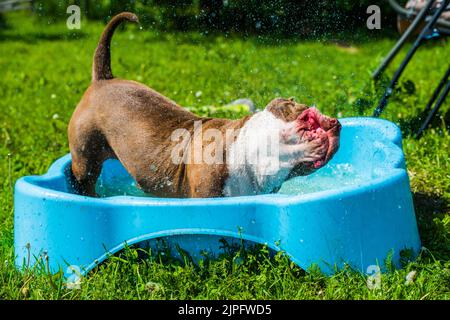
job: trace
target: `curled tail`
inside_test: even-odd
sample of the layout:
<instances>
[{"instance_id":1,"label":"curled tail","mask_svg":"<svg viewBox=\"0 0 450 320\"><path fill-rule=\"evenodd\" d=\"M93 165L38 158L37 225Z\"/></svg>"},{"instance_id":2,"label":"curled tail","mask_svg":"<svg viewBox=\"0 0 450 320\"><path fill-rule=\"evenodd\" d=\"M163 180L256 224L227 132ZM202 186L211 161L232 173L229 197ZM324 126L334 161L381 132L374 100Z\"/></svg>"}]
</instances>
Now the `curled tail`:
<instances>
[{"instance_id":1,"label":"curled tail","mask_svg":"<svg viewBox=\"0 0 450 320\"><path fill-rule=\"evenodd\" d=\"M113 78L110 62L110 45L112 36L115 30L122 22L126 20L137 23L138 19L136 15L132 13L128 12L123 12L113 17L107 25L102 34L97 47L95 51L93 62L92 71L92 81L111 79Z\"/></svg>"}]
</instances>

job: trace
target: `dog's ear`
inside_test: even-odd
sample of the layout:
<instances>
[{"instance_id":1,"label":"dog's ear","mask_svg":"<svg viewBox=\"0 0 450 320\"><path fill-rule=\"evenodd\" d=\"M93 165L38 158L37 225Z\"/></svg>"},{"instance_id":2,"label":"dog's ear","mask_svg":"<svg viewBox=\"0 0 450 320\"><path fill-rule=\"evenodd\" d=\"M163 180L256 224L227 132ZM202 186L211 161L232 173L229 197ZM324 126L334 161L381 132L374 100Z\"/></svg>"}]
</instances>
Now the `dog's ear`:
<instances>
[{"instance_id":1,"label":"dog's ear","mask_svg":"<svg viewBox=\"0 0 450 320\"><path fill-rule=\"evenodd\" d=\"M286 122L290 122L296 120L301 113L309 107L304 104L299 104L295 102L294 98L290 97L292 98L287 99L281 98L277 98L273 100L266 106L266 110L272 113L276 117Z\"/></svg>"}]
</instances>

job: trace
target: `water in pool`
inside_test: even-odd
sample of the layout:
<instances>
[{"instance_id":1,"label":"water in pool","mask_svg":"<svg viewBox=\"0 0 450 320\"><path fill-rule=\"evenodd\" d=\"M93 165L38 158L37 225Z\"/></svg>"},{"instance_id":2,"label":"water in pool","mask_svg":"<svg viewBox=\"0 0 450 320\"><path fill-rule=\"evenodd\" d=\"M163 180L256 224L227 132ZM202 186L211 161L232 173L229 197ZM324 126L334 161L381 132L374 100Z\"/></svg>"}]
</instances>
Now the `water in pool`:
<instances>
[{"instance_id":1,"label":"water in pool","mask_svg":"<svg viewBox=\"0 0 450 320\"><path fill-rule=\"evenodd\" d=\"M294 178L284 183L277 193L289 195L298 195L312 193L327 190L337 189L348 186L355 186L367 181L368 177L355 169L351 164L344 163L338 164L330 164L310 175ZM124 195L144 197L152 197L152 195L144 192L137 187L136 183L131 177L122 175L105 179L99 178L96 187L96 191L100 197L107 197Z\"/></svg>"},{"instance_id":2,"label":"water in pool","mask_svg":"<svg viewBox=\"0 0 450 320\"><path fill-rule=\"evenodd\" d=\"M307 176L302 176L291 179L283 184L278 193L290 195L296 195L307 194L322 191L336 189L349 186L354 186L359 185L367 180L368 177L355 169L351 164L345 163L328 165L312 174Z\"/></svg>"},{"instance_id":3,"label":"water in pool","mask_svg":"<svg viewBox=\"0 0 450 320\"><path fill-rule=\"evenodd\" d=\"M102 197L121 196L126 195L131 196L148 197L152 197L152 195L146 193L137 187L136 183L133 179L128 176L118 176L105 180L101 177L99 178L96 185L96 191L99 196Z\"/></svg>"}]
</instances>

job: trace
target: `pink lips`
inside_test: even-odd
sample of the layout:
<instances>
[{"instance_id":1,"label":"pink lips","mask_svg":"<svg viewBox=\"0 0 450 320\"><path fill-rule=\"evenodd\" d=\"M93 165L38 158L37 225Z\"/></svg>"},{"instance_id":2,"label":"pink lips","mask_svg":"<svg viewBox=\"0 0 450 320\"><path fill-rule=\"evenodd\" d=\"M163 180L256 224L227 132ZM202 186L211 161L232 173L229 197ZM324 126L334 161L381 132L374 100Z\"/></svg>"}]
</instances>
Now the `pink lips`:
<instances>
[{"instance_id":1,"label":"pink lips","mask_svg":"<svg viewBox=\"0 0 450 320\"><path fill-rule=\"evenodd\" d=\"M316 169L317 169L325 165L331 158L337 150L339 146L339 138L341 126L337 119L327 117L323 115L315 108L308 108L298 117L297 121L299 125L298 128L299 131L304 130L303 136L307 139L314 139L321 138L327 146L327 151L322 159L314 161L311 165Z\"/></svg>"}]
</instances>

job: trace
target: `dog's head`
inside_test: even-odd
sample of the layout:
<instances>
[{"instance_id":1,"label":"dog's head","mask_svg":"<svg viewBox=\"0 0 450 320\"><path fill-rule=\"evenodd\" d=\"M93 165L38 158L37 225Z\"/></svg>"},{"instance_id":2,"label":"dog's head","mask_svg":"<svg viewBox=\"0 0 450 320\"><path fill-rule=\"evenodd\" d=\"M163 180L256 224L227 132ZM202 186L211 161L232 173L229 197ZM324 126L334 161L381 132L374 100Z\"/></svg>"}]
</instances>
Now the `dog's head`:
<instances>
[{"instance_id":1,"label":"dog's head","mask_svg":"<svg viewBox=\"0 0 450 320\"><path fill-rule=\"evenodd\" d=\"M328 117L320 113L318 109L301 104L295 102L293 98L288 99L278 98L273 100L267 105L266 110L270 112L277 118L284 122L281 128L280 135L280 155L289 161L292 165L290 177L309 174L322 167L330 160L337 151L339 147L339 142L341 125L337 119Z\"/></svg>"}]
</instances>

